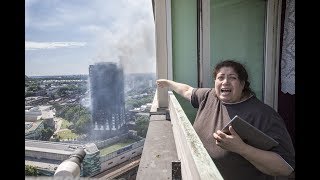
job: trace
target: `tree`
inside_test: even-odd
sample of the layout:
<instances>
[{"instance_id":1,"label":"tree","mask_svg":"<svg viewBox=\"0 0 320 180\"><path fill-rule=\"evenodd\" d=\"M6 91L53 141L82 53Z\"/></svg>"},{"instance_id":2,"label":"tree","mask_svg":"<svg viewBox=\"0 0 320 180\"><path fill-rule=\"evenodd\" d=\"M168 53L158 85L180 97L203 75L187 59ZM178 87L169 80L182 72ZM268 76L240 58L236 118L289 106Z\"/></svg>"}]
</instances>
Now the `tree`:
<instances>
[{"instance_id":1,"label":"tree","mask_svg":"<svg viewBox=\"0 0 320 180\"><path fill-rule=\"evenodd\" d=\"M36 167L28 165L25 165L25 176L38 176L38 169L37 171Z\"/></svg>"},{"instance_id":2,"label":"tree","mask_svg":"<svg viewBox=\"0 0 320 180\"><path fill-rule=\"evenodd\" d=\"M75 113L73 108L69 108L65 113L65 116L64 116L67 121L72 122L73 122L74 114Z\"/></svg>"},{"instance_id":3,"label":"tree","mask_svg":"<svg viewBox=\"0 0 320 180\"><path fill-rule=\"evenodd\" d=\"M135 107L136 108L140 107L140 106L148 103L152 103L154 97L152 96L154 95L150 95L145 97L134 99L128 99L126 102L126 108L130 109Z\"/></svg>"},{"instance_id":4,"label":"tree","mask_svg":"<svg viewBox=\"0 0 320 180\"><path fill-rule=\"evenodd\" d=\"M45 128L41 130L41 140L48 141L53 134L55 132L50 128Z\"/></svg>"},{"instance_id":5,"label":"tree","mask_svg":"<svg viewBox=\"0 0 320 180\"><path fill-rule=\"evenodd\" d=\"M26 91L25 93L25 97L35 96L34 95L36 94L34 92L30 91Z\"/></svg>"},{"instance_id":6,"label":"tree","mask_svg":"<svg viewBox=\"0 0 320 180\"><path fill-rule=\"evenodd\" d=\"M33 92L41 90L43 88L40 88L40 83L33 83L29 85L28 90L29 91Z\"/></svg>"},{"instance_id":7,"label":"tree","mask_svg":"<svg viewBox=\"0 0 320 180\"><path fill-rule=\"evenodd\" d=\"M62 107L58 102L57 104L56 102L52 104L52 106L56 111L57 112L63 109L63 105Z\"/></svg>"},{"instance_id":8,"label":"tree","mask_svg":"<svg viewBox=\"0 0 320 180\"><path fill-rule=\"evenodd\" d=\"M145 138L146 136L149 124L149 117L147 116L138 116L136 120L136 128L137 134L138 136L143 137Z\"/></svg>"},{"instance_id":9,"label":"tree","mask_svg":"<svg viewBox=\"0 0 320 180\"><path fill-rule=\"evenodd\" d=\"M65 91L69 90L68 87L61 87L57 90L57 94L59 97L63 97L67 96L67 92Z\"/></svg>"},{"instance_id":10,"label":"tree","mask_svg":"<svg viewBox=\"0 0 320 180\"><path fill-rule=\"evenodd\" d=\"M68 108L66 105L63 106L56 102L52 105L53 107L56 111L56 117L59 117L64 118L65 114L65 113Z\"/></svg>"},{"instance_id":11,"label":"tree","mask_svg":"<svg viewBox=\"0 0 320 180\"><path fill-rule=\"evenodd\" d=\"M55 142L60 142L60 136L56 134L54 134L52 135L52 139L50 139L50 141Z\"/></svg>"},{"instance_id":12,"label":"tree","mask_svg":"<svg viewBox=\"0 0 320 180\"><path fill-rule=\"evenodd\" d=\"M74 126L74 128L77 133L82 133L80 134L86 133L88 132L90 125L90 115L88 114L82 114L78 120L76 122Z\"/></svg>"}]
</instances>

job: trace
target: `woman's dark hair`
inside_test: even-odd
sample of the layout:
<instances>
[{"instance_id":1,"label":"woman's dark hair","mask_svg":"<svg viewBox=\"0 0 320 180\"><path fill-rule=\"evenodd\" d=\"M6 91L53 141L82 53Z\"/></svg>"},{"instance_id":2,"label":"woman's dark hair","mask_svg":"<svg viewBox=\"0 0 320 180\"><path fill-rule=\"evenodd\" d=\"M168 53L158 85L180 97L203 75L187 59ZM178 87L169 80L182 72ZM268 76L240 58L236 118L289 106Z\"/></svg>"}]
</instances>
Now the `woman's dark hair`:
<instances>
[{"instance_id":1,"label":"woman's dark hair","mask_svg":"<svg viewBox=\"0 0 320 180\"><path fill-rule=\"evenodd\" d=\"M255 95L255 93L251 90L250 86L250 82L248 80L248 74L244 66L240 63L233 60L224 60L217 64L216 65L213 71L213 76L215 80L218 73L222 67L229 67L233 68L233 70L237 73L238 77L241 82L245 82L244 88L243 90L243 94L247 96L248 95L253 94L251 95Z\"/></svg>"}]
</instances>

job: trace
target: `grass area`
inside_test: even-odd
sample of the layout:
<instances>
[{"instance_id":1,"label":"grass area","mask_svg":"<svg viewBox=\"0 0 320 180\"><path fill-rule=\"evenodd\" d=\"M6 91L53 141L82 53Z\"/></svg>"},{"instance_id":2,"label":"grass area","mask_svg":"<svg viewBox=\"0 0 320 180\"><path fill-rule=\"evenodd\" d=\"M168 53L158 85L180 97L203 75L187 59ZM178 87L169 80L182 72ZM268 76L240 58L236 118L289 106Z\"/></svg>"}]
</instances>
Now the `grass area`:
<instances>
[{"instance_id":1,"label":"grass area","mask_svg":"<svg viewBox=\"0 0 320 180\"><path fill-rule=\"evenodd\" d=\"M74 133L70 131L72 130L67 129L69 130L62 131L57 133L57 137L61 137L58 139L62 140L60 139L73 139L78 137L80 135L78 135Z\"/></svg>"},{"instance_id":2,"label":"grass area","mask_svg":"<svg viewBox=\"0 0 320 180\"><path fill-rule=\"evenodd\" d=\"M102 149L100 149L100 155L103 156L107 154L111 153L120 149L126 146L135 142L136 142L136 140L130 139L127 139L120 141L114 144L109 146Z\"/></svg>"},{"instance_id":3,"label":"grass area","mask_svg":"<svg viewBox=\"0 0 320 180\"><path fill-rule=\"evenodd\" d=\"M64 129L68 128L68 126L72 124L73 123L71 123L64 119L62 119L62 121L61 128L59 129Z\"/></svg>"}]
</instances>

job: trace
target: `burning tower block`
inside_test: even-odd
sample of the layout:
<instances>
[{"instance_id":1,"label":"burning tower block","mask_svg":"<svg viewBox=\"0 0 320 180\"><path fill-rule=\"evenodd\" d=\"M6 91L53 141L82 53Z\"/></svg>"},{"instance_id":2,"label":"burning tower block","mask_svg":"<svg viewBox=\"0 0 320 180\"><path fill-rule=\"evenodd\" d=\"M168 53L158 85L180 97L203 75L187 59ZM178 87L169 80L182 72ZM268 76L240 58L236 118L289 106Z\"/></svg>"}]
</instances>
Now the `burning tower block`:
<instances>
[{"instance_id":1,"label":"burning tower block","mask_svg":"<svg viewBox=\"0 0 320 180\"><path fill-rule=\"evenodd\" d=\"M125 112L124 89L124 78L123 69L115 63L107 62L101 62L89 66L89 76L91 97L92 113L92 122L93 128L92 135L96 137L105 138L110 138L116 136L120 134L125 133L126 129L124 125L126 124L125 117Z\"/></svg>"}]
</instances>

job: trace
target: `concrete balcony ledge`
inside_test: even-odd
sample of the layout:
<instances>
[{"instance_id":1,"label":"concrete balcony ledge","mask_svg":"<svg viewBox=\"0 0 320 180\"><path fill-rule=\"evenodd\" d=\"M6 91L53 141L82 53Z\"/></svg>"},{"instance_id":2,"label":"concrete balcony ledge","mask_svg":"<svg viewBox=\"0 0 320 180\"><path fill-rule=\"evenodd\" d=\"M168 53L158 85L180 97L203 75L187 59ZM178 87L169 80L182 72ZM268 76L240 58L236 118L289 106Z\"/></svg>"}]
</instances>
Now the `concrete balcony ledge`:
<instances>
[{"instance_id":1,"label":"concrete balcony ledge","mask_svg":"<svg viewBox=\"0 0 320 180\"><path fill-rule=\"evenodd\" d=\"M181 167L182 179L187 180L187 179L194 180L204 180L208 179L221 180L223 179L220 173L211 158L207 152L198 136L189 120L183 110L173 93L169 90L169 108L171 120L173 127L175 142L177 149L178 156L181 162Z\"/></svg>"},{"instance_id":2,"label":"concrete balcony ledge","mask_svg":"<svg viewBox=\"0 0 320 180\"><path fill-rule=\"evenodd\" d=\"M165 114L161 115L160 111L158 115L150 115L150 120L147 135L145 141L141 159L140 162L139 167L136 178L138 180L153 180L172 179L172 169L171 165L173 161L177 161L178 157L174 140L171 122L167 120ZM154 98L153 104L150 112L157 112L157 100L158 99Z\"/></svg>"},{"instance_id":3,"label":"concrete balcony ledge","mask_svg":"<svg viewBox=\"0 0 320 180\"><path fill-rule=\"evenodd\" d=\"M179 103L173 93L169 91L168 101L169 103L168 108L170 115L170 121L166 120L166 115L164 111L157 112L157 108L158 102L155 95L151 111L150 122L147 135L137 176L137 180L146 179L169 179L198 180L207 179L222 180L223 178L209 155L203 145ZM181 170L181 177L177 177L173 178L172 173L172 162L179 161L181 165L180 172Z\"/></svg>"}]
</instances>

